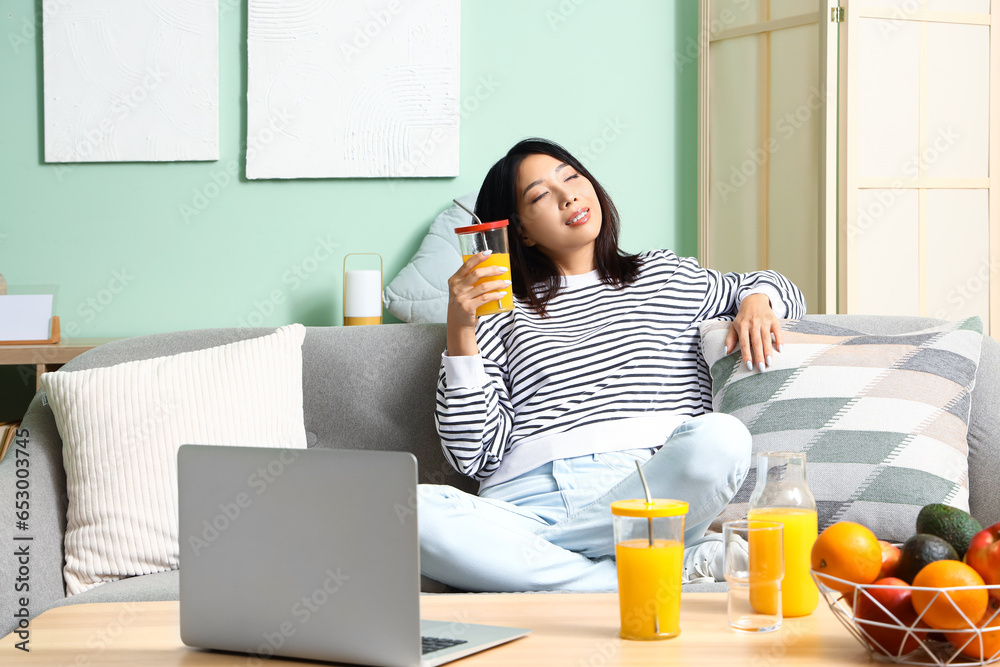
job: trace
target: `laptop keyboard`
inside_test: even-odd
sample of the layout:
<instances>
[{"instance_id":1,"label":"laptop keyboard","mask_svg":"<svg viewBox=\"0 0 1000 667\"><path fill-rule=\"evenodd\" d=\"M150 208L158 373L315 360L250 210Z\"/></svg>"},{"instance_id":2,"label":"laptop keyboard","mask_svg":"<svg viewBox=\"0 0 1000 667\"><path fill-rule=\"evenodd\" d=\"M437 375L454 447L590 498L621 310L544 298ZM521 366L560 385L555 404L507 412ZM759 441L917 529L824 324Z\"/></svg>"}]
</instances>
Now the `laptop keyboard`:
<instances>
[{"instance_id":1,"label":"laptop keyboard","mask_svg":"<svg viewBox=\"0 0 1000 667\"><path fill-rule=\"evenodd\" d=\"M462 640L446 638L432 637L422 636L422 653L425 654L454 646L460 644L467 643L466 640Z\"/></svg>"}]
</instances>

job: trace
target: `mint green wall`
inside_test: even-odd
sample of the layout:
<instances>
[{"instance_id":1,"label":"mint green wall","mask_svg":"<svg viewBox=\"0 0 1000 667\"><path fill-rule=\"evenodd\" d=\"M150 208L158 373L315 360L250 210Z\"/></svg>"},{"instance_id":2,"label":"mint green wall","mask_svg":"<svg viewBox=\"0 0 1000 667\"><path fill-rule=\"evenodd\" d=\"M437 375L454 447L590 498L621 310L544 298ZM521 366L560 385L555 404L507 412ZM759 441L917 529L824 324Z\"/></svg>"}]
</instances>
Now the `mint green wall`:
<instances>
[{"instance_id":1,"label":"mint green wall","mask_svg":"<svg viewBox=\"0 0 1000 667\"><path fill-rule=\"evenodd\" d=\"M696 254L696 63L675 59L693 43L697 28L697 0L465 0L462 4L460 177L427 179L336 179L250 182L243 178L241 145L245 140L246 9L220 13L220 161L204 162L48 165L43 162L40 28L35 30L42 0L4 0L0 49L0 271L11 284L57 284L57 309L66 336L131 336L182 329L239 326L245 323L273 326L295 321L311 325L339 325L344 253L379 251L384 257L387 282L408 261L433 218L454 198L476 188L490 165L518 140L533 134L556 140L578 155L611 193L623 219L622 245L629 251L666 247L687 255ZM14 369L0 367L0 419L20 416L31 392ZM209 200L195 200L229 161L240 159L240 175ZM185 222L181 206L205 207Z\"/></svg>"}]
</instances>

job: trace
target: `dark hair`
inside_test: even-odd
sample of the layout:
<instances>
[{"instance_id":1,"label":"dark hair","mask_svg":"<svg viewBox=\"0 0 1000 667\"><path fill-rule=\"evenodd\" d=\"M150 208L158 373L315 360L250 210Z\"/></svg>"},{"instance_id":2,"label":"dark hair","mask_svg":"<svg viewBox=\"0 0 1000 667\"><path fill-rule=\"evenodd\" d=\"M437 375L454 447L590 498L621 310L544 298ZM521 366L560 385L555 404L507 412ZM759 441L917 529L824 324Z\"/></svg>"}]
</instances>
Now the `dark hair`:
<instances>
[{"instance_id":1,"label":"dark hair","mask_svg":"<svg viewBox=\"0 0 1000 667\"><path fill-rule=\"evenodd\" d=\"M511 277L513 294L528 303L540 316L545 316L547 303L559 292L561 273L553 261L535 247L524 245L521 235L521 222L517 213L516 177L519 167L525 157L533 154L545 154L566 163L590 181L595 191L602 212L602 226L595 244L595 259L601 282L620 288L635 282L641 262L637 256L623 253L618 246L620 222L618 213L608 193L582 164L563 147L551 141L539 138L529 138L519 142L491 167L482 184L475 207L476 215L485 222L508 219L510 226L508 237L512 266Z\"/></svg>"}]
</instances>

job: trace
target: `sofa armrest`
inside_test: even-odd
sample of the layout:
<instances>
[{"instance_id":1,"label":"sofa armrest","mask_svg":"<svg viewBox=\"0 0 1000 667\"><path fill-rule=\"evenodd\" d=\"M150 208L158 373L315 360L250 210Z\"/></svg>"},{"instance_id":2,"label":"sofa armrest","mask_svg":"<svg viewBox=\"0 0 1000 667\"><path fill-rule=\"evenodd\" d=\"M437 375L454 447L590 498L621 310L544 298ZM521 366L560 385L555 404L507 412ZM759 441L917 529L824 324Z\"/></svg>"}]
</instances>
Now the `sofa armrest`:
<instances>
[{"instance_id":1,"label":"sofa armrest","mask_svg":"<svg viewBox=\"0 0 1000 667\"><path fill-rule=\"evenodd\" d=\"M1000 521L1000 496L996 489L996 481L1000 476L1000 413L997 408L1000 403L1000 342L986 335L983 342L975 387L973 391L968 439L969 447L969 478L971 514L986 527Z\"/></svg>"},{"instance_id":2,"label":"sofa armrest","mask_svg":"<svg viewBox=\"0 0 1000 667\"><path fill-rule=\"evenodd\" d=\"M0 560L0 637L17 629L19 619L15 614L23 613L28 620L41 613L54 603L65 598L63 575L63 539L66 523L67 497L60 438L51 409L43 403L41 391L34 396L14 441L0 463L0 542L4 554ZM27 529L20 529L18 513L27 511ZM25 501L24 493L18 496L19 491L27 491L27 507L16 505ZM20 550L27 550L27 556L13 555Z\"/></svg>"}]
</instances>

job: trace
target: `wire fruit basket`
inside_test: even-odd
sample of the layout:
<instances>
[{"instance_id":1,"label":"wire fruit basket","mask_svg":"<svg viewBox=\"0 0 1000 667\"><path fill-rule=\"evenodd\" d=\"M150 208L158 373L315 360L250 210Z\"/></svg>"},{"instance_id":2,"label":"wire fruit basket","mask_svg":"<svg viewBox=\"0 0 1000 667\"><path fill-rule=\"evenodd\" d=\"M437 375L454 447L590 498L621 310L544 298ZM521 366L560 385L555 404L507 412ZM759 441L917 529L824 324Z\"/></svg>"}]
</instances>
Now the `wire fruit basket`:
<instances>
[{"instance_id":1,"label":"wire fruit basket","mask_svg":"<svg viewBox=\"0 0 1000 667\"><path fill-rule=\"evenodd\" d=\"M1000 662L1000 585L971 586L948 588L937 588L863 584L857 584L825 574L812 571L812 576L833 614L876 660L898 664L929 665L964 667L988 665ZM905 624L872 594L877 588L899 591L930 591L934 593L927 608L939 601L950 606L967 624L966 629L942 630L932 628L923 621L924 612L918 613L915 620ZM987 590L989 600L985 617L981 619L970 619L947 593L961 590ZM858 605L865 597L883 620L857 618ZM823 584L827 581L855 588L855 593L852 597Z\"/></svg>"}]
</instances>

